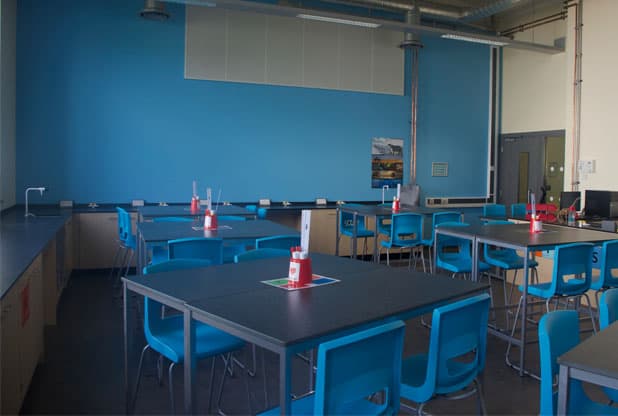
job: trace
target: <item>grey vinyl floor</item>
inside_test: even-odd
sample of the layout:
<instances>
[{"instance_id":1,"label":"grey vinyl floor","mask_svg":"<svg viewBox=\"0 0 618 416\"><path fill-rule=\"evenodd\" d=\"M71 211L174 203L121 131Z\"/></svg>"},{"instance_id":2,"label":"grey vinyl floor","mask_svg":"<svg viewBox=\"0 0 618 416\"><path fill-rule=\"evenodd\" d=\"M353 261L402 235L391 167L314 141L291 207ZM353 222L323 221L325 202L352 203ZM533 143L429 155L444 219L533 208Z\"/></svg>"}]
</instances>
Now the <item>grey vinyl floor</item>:
<instances>
[{"instance_id":1,"label":"grey vinyl floor","mask_svg":"<svg viewBox=\"0 0 618 416\"><path fill-rule=\"evenodd\" d=\"M59 303L57 326L46 330L46 347L43 362L38 366L21 410L22 414L124 414L122 312L120 299L114 297L112 283L103 272L75 272ZM488 338L487 358L483 384L487 409L490 414L537 414L539 407L539 382L529 377L521 377L504 363L506 343L491 335ZM158 414L170 412L170 403L165 375L162 386L157 382L155 357L152 353L145 363L140 389L136 399L135 414ZM267 390L270 403L265 403L261 373L249 380L252 408L255 413L276 404L278 396L278 361L274 354L265 352ZM222 399L222 408L228 414L247 414L249 410L244 378L237 372L226 384ZM432 414L474 414L477 410L477 403L474 397L456 401L437 400L426 406L425 410ZM407 321L405 348L405 354L427 350L430 330L422 326L419 319ZM207 414L210 361L199 362L197 371L198 400L197 413ZM307 365L300 360L295 360L293 387L295 393L301 394L307 390ZM139 353L144 343L143 334L138 330L130 347L132 367L130 379L133 383ZM182 412L182 368L176 368L174 374L174 383L177 412ZM530 344L528 358L532 368L538 368L538 345ZM222 371L222 363L217 364L215 382L219 382ZM138 319L134 300L130 319Z\"/></svg>"}]
</instances>

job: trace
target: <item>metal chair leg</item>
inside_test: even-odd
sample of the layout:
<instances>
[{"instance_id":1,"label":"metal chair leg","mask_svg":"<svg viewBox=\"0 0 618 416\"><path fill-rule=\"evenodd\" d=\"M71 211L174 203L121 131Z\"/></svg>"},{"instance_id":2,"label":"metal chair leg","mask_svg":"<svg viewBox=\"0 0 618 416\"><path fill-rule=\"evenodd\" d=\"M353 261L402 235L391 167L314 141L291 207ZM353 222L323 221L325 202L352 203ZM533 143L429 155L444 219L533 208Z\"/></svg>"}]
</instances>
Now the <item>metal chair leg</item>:
<instances>
[{"instance_id":1,"label":"metal chair leg","mask_svg":"<svg viewBox=\"0 0 618 416\"><path fill-rule=\"evenodd\" d=\"M208 406L208 414L211 414L212 405L212 401L214 389L214 385L215 365L217 357L215 355L212 359L211 371L209 387Z\"/></svg>"},{"instance_id":2,"label":"metal chair leg","mask_svg":"<svg viewBox=\"0 0 618 416\"><path fill-rule=\"evenodd\" d=\"M170 406L171 404L171 414L175 414L175 403L174 399L173 378L173 368L175 364L173 361L170 365L168 370L169 384Z\"/></svg>"},{"instance_id":3,"label":"metal chair leg","mask_svg":"<svg viewBox=\"0 0 618 416\"><path fill-rule=\"evenodd\" d=\"M588 313L589 313L593 328L593 330L595 334L597 333L597 329L595 321L593 312L592 311L590 299L586 292L585 294L581 295L585 297L587 301L587 305Z\"/></svg>"},{"instance_id":4,"label":"metal chair leg","mask_svg":"<svg viewBox=\"0 0 618 416\"><path fill-rule=\"evenodd\" d=\"M147 344L143 349L140 355L140 359L138 365L136 382L135 385L129 408L133 414L136 401L141 379L141 373L143 365L143 361L145 353L151 347Z\"/></svg>"},{"instance_id":5,"label":"metal chair leg","mask_svg":"<svg viewBox=\"0 0 618 416\"><path fill-rule=\"evenodd\" d=\"M486 415L487 413L486 407L485 403L481 384L477 377L473 381L475 382L478 397L479 413L482 415Z\"/></svg>"}]
</instances>

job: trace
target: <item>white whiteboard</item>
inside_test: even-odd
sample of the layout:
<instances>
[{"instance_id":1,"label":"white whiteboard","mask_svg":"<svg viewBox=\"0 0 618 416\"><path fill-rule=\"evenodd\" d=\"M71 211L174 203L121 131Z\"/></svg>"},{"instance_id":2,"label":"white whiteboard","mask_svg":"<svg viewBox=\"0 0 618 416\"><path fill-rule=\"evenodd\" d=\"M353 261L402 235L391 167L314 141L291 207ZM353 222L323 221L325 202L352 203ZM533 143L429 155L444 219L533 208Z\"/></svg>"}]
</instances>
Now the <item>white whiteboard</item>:
<instances>
[{"instance_id":1,"label":"white whiteboard","mask_svg":"<svg viewBox=\"0 0 618 416\"><path fill-rule=\"evenodd\" d=\"M271 16L253 13L186 5L185 78L190 79L258 83L404 95L404 51L398 47L403 38L403 33L384 30L305 20L291 17Z\"/></svg>"}]
</instances>

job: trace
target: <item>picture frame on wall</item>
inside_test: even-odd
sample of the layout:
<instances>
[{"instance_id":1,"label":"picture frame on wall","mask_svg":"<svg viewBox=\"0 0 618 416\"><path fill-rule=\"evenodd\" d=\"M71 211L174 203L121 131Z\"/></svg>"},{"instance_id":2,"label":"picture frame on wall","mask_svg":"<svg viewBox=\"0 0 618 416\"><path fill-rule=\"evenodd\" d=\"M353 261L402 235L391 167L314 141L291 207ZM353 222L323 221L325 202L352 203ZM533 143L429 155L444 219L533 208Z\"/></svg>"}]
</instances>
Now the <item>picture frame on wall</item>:
<instances>
[{"instance_id":1,"label":"picture frame on wall","mask_svg":"<svg viewBox=\"0 0 618 416\"><path fill-rule=\"evenodd\" d=\"M385 186L393 188L399 184L403 184L403 174L404 170L403 157L403 149L404 143L403 139L394 138L372 137L371 156L371 184L372 188L381 188Z\"/></svg>"}]
</instances>

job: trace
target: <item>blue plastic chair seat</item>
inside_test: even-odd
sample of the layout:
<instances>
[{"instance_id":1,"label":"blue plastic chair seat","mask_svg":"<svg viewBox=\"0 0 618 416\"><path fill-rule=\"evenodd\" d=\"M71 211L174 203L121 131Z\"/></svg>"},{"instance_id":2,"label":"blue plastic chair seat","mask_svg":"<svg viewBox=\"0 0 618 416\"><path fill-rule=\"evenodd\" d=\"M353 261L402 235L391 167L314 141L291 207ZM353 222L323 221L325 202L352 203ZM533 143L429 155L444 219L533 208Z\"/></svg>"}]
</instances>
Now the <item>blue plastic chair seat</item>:
<instances>
[{"instance_id":1,"label":"blue plastic chair seat","mask_svg":"<svg viewBox=\"0 0 618 416\"><path fill-rule=\"evenodd\" d=\"M545 299L550 298L553 296L576 296L582 292L581 286L585 285L585 280L581 279L575 279L575 278L568 281L561 292L562 293L557 294L552 292L552 283L550 282L536 284L528 286L528 294ZM519 290L523 292L523 285L519 285ZM569 290L569 286L572 286L572 290Z\"/></svg>"},{"instance_id":2,"label":"blue plastic chair seat","mask_svg":"<svg viewBox=\"0 0 618 416\"><path fill-rule=\"evenodd\" d=\"M155 350L163 355L170 360L176 363L181 363L184 359L184 341L183 316L179 315L175 315L164 319L156 323L156 330L152 328L155 332L146 334L146 338L149 345ZM195 351L197 359L206 358L211 356L225 353L229 351L242 348L244 344L242 340L208 325L196 322L195 326L196 338Z\"/></svg>"},{"instance_id":3,"label":"blue plastic chair seat","mask_svg":"<svg viewBox=\"0 0 618 416\"><path fill-rule=\"evenodd\" d=\"M492 266L498 267L505 270L510 270L523 269L524 265L524 258L518 255L515 250L509 249L504 249L500 250L488 250L485 257L485 262ZM536 268L539 264L534 260L529 260L527 265L531 268Z\"/></svg>"},{"instance_id":4,"label":"blue plastic chair seat","mask_svg":"<svg viewBox=\"0 0 618 416\"><path fill-rule=\"evenodd\" d=\"M409 243L406 243L405 240L399 240L396 244L391 241L393 240L382 241L380 242L381 246L386 248L399 247L416 247L422 245L421 241L415 240L416 239L411 239Z\"/></svg>"},{"instance_id":5,"label":"blue plastic chair seat","mask_svg":"<svg viewBox=\"0 0 618 416\"><path fill-rule=\"evenodd\" d=\"M132 234L130 235L127 236L127 237L123 242L124 245L128 248L135 250L137 246L136 240L136 236Z\"/></svg>"},{"instance_id":6,"label":"blue plastic chair seat","mask_svg":"<svg viewBox=\"0 0 618 416\"><path fill-rule=\"evenodd\" d=\"M426 379L428 364L428 354L420 354L418 355L413 355L403 360L402 369L402 396L405 397L409 392L411 387L419 388L425 383ZM467 381L468 375L468 371L471 367L470 363L453 360L447 361L447 369L450 374L459 374L466 375L461 377L461 382ZM453 391L452 386L447 389L442 389L437 385L435 392L437 394L446 394Z\"/></svg>"},{"instance_id":7,"label":"blue plastic chair seat","mask_svg":"<svg viewBox=\"0 0 618 416\"><path fill-rule=\"evenodd\" d=\"M454 273L471 273L472 265L470 259L464 258L457 256L451 256L442 254L440 259L436 263L439 268L445 269L450 271ZM482 261L479 261L478 266L479 271L486 271L490 269L490 266L486 263Z\"/></svg>"},{"instance_id":8,"label":"blue plastic chair seat","mask_svg":"<svg viewBox=\"0 0 618 416\"><path fill-rule=\"evenodd\" d=\"M357 234L356 234L358 238L370 237L374 237L374 232L363 227L358 226L357 230ZM346 236L351 237L353 236L353 232L352 228L342 228L340 231L341 234Z\"/></svg>"}]
</instances>

